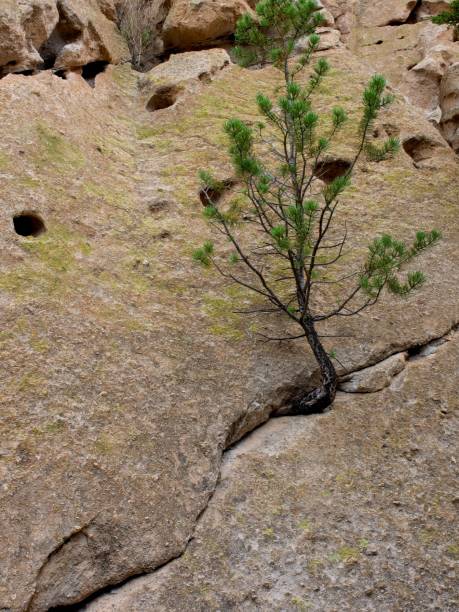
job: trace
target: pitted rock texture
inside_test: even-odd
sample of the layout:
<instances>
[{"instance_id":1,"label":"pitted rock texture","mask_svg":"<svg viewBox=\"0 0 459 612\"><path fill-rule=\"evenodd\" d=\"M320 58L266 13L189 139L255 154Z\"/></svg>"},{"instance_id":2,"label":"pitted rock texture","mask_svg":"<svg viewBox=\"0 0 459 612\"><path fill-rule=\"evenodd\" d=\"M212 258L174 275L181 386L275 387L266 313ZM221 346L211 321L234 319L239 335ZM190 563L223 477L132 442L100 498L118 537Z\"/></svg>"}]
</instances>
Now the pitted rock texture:
<instances>
[{"instance_id":1,"label":"pitted rock texture","mask_svg":"<svg viewBox=\"0 0 459 612\"><path fill-rule=\"evenodd\" d=\"M197 172L200 168L216 169L217 178L235 183L221 126L231 116L259 121L254 99L259 90L273 95L280 81L276 69L248 70L225 64L224 51L207 55L192 55L206 66L201 81L186 56L170 59L160 77L182 89L180 101L151 114L146 108L149 84L127 65L109 66L92 90L76 71L65 81L48 70L32 76L10 74L0 81L0 279L2 398L0 457L2 531L0 535L0 606L15 612L38 612L83 601L95 593L155 569L193 549L190 540L203 523L198 519L217 488L223 450L264 422L297 391L313 386L318 371L305 344L261 343L255 332L279 336L286 331L282 320L253 320L234 314L237 308L255 306L255 298L225 285L217 275L202 272L192 261L192 251L210 236L203 219ZM411 237L414 228L438 227L445 235L440 245L422 256L429 279L422 292L401 303L388 297L365 316L322 327L323 334L340 335L325 344L347 366L342 375L377 364L389 356L441 336L459 321L456 289L459 284L457 205L458 159L422 111L396 91L397 102L376 124L374 138L399 135L404 148L396 159L360 166L342 205L355 258L374 236L388 230L398 237ZM300 434L290 481L282 470L271 477L295 519L305 498L295 497L296 477L302 490L305 470L315 484L306 490L312 518L321 507L318 487L322 459L338 485L332 499L347 511L361 499L347 495L346 461L374 494L374 482L356 457L374 417L372 398L346 395L337 401L336 411L312 421L327 424L305 445L309 430L297 430L297 418L287 427ZM356 535L373 545L365 529L388 542L382 565L374 570L374 592L380 595L379 584L401 572L399 597L409 605L404 572L413 558L415 584L426 575L434 592L439 582L417 563L419 548L409 545L403 568L393 560L400 547L363 514L353 531L337 529L353 518L331 513L317 539L328 533L326 557L344 564L343 575L325 566L331 582L342 584L349 578L349 596L359 603L352 571ZM403 440L411 435L409 418L388 422L399 404L419 407L421 423L427 429L432 412L451 390L440 373L457 378L444 362L429 361L433 382L416 361L392 381L377 400L373 442L381 437L381 418ZM365 59L341 47L326 53L334 67L316 102L320 113L340 103L356 118L365 82L380 65L390 68L391 52ZM427 430L427 453L433 452L435 473L422 490L426 506L438 508L431 481L449 496L449 475L443 484L437 474L450 474L449 444L434 427ZM51 5L43 1L36 6L49 8L52 26L20 30L26 54L21 69L28 70L59 22ZM357 2L324 1L342 37L353 48L358 18ZM389 481L391 493L411 492L411 485L393 480L400 471L399 440L393 437L394 454L368 455L369 466L384 465L381 482ZM264 605L302 605L303 591L283 598L293 580L272 595L258 595L258 579L272 560L259 553L254 591ZM104 60L97 32L85 48L65 44L56 56L77 64L96 58L113 63L117 55ZM41 217L47 230L34 237L15 232L14 217L30 213ZM357 137L349 123L330 155L347 160ZM72 24L94 24L85 4L64 2ZM172 602L168 585L161 595L175 609L192 608L182 589ZM313 606L335 605L326 581ZM248 561L242 540L230 537L242 569ZM109 3L99 3L106 17L98 13L108 31L115 32ZM255 476L249 488L253 503L266 494ZM388 527L420 516L412 510L409 516L388 514ZM394 605L383 588L375 608ZM262 527L262 542L271 541L276 525ZM198 569L191 579L206 591L205 574ZM419 33L425 24L408 24L393 29ZM444 543L442 531L438 549L449 581ZM237 575L241 588L235 602L245 602L246 583ZM438 594L440 608L450 604L447 594ZM320 550L312 549L311 559L320 559ZM66 19L57 33L68 32ZM281 445L285 433L274 436ZM350 256L345 267L358 262Z\"/></svg>"},{"instance_id":2,"label":"pitted rock texture","mask_svg":"<svg viewBox=\"0 0 459 612\"><path fill-rule=\"evenodd\" d=\"M281 320L255 322L234 313L235 307L254 305L253 297L225 286L217 275L206 275L192 262L191 253L210 234L201 214L197 168L217 168L219 179L232 175L223 143L222 123L234 114L256 121L255 95L259 91L273 92L280 81L275 68L253 71L230 66L199 92L186 92L183 103L162 111L161 122L145 109L137 75L124 65L99 74L95 90L78 77L65 81L46 71L32 78L11 75L0 83L2 142L0 197L2 256L0 264L1 309L5 326L1 338L3 375L1 468L2 480L1 602L5 608L38 612L84 600L93 593L153 569L182 554L217 483L223 449L263 422L299 389L314 383L315 366L305 346L260 343L256 331L278 336L286 330ZM377 233L390 230L397 236L410 235L413 227L439 227L446 235L440 245L423 256L429 280L422 292L402 303L388 298L365 316L322 329L324 333L346 336L326 343L351 371L371 365L392 354L444 334L459 317L457 299L451 288L458 285L456 158L446 145L432 152L438 167L418 169L405 151L395 160L362 166L345 201L349 235L365 244ZM351 113L356 112L369 71L344 50L329 55L334 70L317 103L323 111L341 102ZM421 133L427 138L440 138L418 110L400 100L381 119L380 131L389 125L404 137ZM38 213L48 229L39 237L21 237L14 232L13 216L28 209ZM347 159L354 133L349 124L333 153ZM339 84L349 74L355 75L341 92Z\"/></svg>"}]
</instances>

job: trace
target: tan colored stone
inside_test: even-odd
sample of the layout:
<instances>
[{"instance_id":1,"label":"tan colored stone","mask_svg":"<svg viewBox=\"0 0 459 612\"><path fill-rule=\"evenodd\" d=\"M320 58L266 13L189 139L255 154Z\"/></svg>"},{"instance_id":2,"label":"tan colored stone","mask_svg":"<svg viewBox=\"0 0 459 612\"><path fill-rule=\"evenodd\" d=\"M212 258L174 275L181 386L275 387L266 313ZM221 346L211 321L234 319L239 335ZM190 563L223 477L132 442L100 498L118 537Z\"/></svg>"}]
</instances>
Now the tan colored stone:
<instances>
[{"instance_id":1,"label":"tan colored stone","mask_svg":"<svg viewBox=\"0 0 459 612\"><path fill-rule=\"evenodd\" d=\"M15 0L1 1L0 8L0 75L18 71L33 70L43 62L39 53L39 49L48 38L58 21L58 13L55 0L32 0L18 4Z\"/></svg>"},{"instance_id":2,"label":"tan colored stone","mask_svg":"<svg viewBox=\"0 0 459 612\"><path fill-rule=\"evenodd\" d=\"M225 38L234 33L235 25L239 17L243 14L251 11L250 6L243 0L175 0L163 26L162 35L166 48L173 48L187 50L207 44L212 41Z\"/></svg>"},{"instance_id":3,"label":"tan colored stone","mask_svg":"<svg viewBox=\"0 0 459 612\"><path fill-rule=\"evenodd\" d=\"M374 0L363 0L362 4L361 23L364 27L385 26L405 23L408 19L411 13L416 6L418 0L386 0L383 2L374 2Z\"/></svg>"},{"instance_id":4,"label":"tan colored stone","mask_svg":"<svg viewBox=\"0 0 459 612\"><path fill-rule=\"evenodd\" d=\"M341 46L341 32L336 29L328 28L322 27L324 28L318 28L317 33L320 37L320 41L317 50L322 51L339 47ZM308 47L308 43L309 37L305 36L298 40L295 50L298 53L303 53Z\"/></svg>"},{"instance_id":5,"label":"tan colored stone","mask_svg":"<svg viewBox=\"0 0 459 612\"><path fill-rule=\"evenodd\" d=\"M357 610L424 609L428 595L440 610L455 609L455 571L458 549L450 535L457 532L457 481L455 457L458 450L459 431L457 425L459 405L457 393L459 342L458 335L434 355L409 364L395 387L369 395L339 394L332 412L317 417L273 419L225 454L220 483L184 555L156 573L133 580L89 604L86 612L114 612L140 609L144 612L167 612L172 609L266 611L280 612L306 609L316 612L327 610ZM413 580L413 575L422 576L422 580Z\"/></svg>"},{"instance_id":6,"label":"tan colored stone","mask_svg":"<svg viewBox=\"0 0 459 612\"><path fill-rule=\"evenodd\" d=\"M221 124L232 116L259 121L254 98L259 90L274 96L281 76L272 66L258 71L235 68L217 72L208 86L185 92L183 101L158 117L147 112L137 73L124 64L99 75L94 90L75 74L66 81L48 71L32 77L9 75L0 82L0 179L0 287L2 371L0 466L1 481L0 605L15 612L38 612L79 602L92 593L154 569L181 554L192 537L198 519L217 484L223 448L259 424L300 389L313 385L316 367L306 344L264 344L254 333L259 330L276 336L285 333L285 322L241 317L234 310L257 305L251 296L228 287L216 273L204 272L192 262L192 251L210 236L202 215L197 170L212 168L221 179L232 175ZM416 227L443 229L445 239L421 258L429 278L422 292L403 301L390 297L363 316L324 326L322 332L342 336L326 342L349 369L358 369L445 333L459 317L455 288L459 283L456 158L450 148L440 145L434 153L439 168L416 168L410 155L403 152L394 160L359 166L350 189L342 198L342 214L348 221L350 255L345 264L347 270L374 236L386 231L408 239ZM271 514L280 522L291 511L295 523L306 498L313 513L327 496L323 481L339 487L335 506L364 506L366 497L348 498L347 482L359 481L360 471L380 469L381 455L358 455L374 411L353 402L331 413L337 429L327 426L310 439L298 426L302 419L291 419L299 481L283 477L278 499L287 506ZM314 104L320 113L340 104L357 116L365 83L374 69L343 49L327 54L334 68ZM385 111L375 130L435 141L442 139L418 109L399 98L395 107ZM13 216L24 211L35 211L45 222L46 233L28 238L14 233ZM330 153L347 160L358 136L350 121ZM322 536L331 538L330 554L343 546L337 539L355 533L337 529L339 514L331 514ZM397 488L398 463L390 463L380 478ZM413 385L399 402L411 406L425 393ZM273 493L278 477L267 465L261 478ZM272 536L271 525L261 523L254 547ZM429 418L445 386L442 379L429 400ZM250 494L267 508L258 475ZM373 447L385 431L379 419L369 447ZM296 498L307 482L320 483L324 496L315 488ZM178 589L173 606L188 607L188 600ZM394 422L399 441L410 422ZM240 547L250 541L244 527L242 542L231 536L231 544ZM373 480L361 479L371 500ZM377 413L385 423L388 415L383 401ZM444 448L435 436L427 450ZM345 472L349 458L357 475ZM201 580L196 601L206 593ZM311 473L324 465L331 473ZM419 426L424 436L427 414ZM429 380L440 376L433 366ZM280 553L269 549L270 561ZM275 464L276 449L268 449ZM202 606L212 609L212 599Z\"/></svg>"},{"instance_id":7,"label":"tan colored stone","mask_svg":"<svg viewBox=\"0 0 459 612\"><path fill-rule=\"evenodd\" d=\"M59 31L59 23L56 39L49 42L50 52L55 55L55 68L71 68L97 61L104 61L115 64L130 57L125 43L114 23L103 14L94 0L87 0L83 3L79 0L62 0L60 6L61 23L63 24L63 32L72 32L68 38Z\"/></svg>"},{"instance_id":8,"label":"tan colored stone","mask_svg":"<svg viewBox=\"0 0 459 612\"><path fill-rule=\"evenodd\" d=\"M98 4L97 0L62 0L58 3L54 0L25 0L19 4L19 10L10 0L0 6L0 75L37 69L43 66L64 69L79 67L91 62L100 61L116 63L129 58L127 47L114 23L114 6L110 3Z\"/></svg>"},{"instance_id":9,"label":"tan colored stone","mask_svg":"<svg viewBox=\"0 0 459 612\"><path fill-rule=\"evenodd\" d=\"M146 105L149 110L158 110L169 107L176 103L185 91L196 92L204 84L209 84L221 70L230 65L231 61L227 52L221 48L201 51L189 52L171 55L169 60L153 68L141 81L141 89L146 101Z\"/></svg>"},{"instance_id":10,"label":"tan colored stone","mask_svg":"<svg viewBox=\"0 0 459 612\"><path fill-rule=\"evenodd\" d=\"M444 135L455 151L459 151L459 62L451 65L442 79L440 93L440 105L442 112L441 124Z\"/></svg>"},{"instance_id":11,"label":"tan colored stone","mask_svg":"<svg viewBox=\"0 0 459 612\"><path fill-rule=\"evenodd\" d=\"M373 393L379 391L388 386L396 375L403 371L406 365L407 353L399 353L375 365L356 372L349 376L343 379L339 386L339 390L349 393Z\"/></svg>"}]
</instances>

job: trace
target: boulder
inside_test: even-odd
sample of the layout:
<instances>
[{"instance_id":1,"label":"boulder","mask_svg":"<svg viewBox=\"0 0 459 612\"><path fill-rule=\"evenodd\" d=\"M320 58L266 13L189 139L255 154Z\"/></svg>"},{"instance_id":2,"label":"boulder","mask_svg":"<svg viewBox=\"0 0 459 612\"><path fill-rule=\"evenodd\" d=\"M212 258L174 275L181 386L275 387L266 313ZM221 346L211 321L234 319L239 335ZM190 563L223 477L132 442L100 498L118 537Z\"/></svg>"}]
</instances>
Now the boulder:
<instances>
[{"instance_id":1,"label":"boulder","mask_svg":"<svg viewBox=\"0 0 459 612\"><path fill-rule=\"evenodd\" d=\"M33 70L42 64L42 58L38 50L48 39L59 20L59 16L55 0L32 0L18 4L15 0L8 0L0 4L0 76L12 72L18 72Z\"/></svg>"},{"instance_id":2,"label":"boulder","mask_svg":"<svg viewBox=\"0 0 459 612\"><path fill-rule=\"evenodd\" d=\"M447 44L442 43L429 48L424 58L409 71L406 76L405 82L410 91L410 99L428 112L431 112L438 107L440 98L440 84L450 65L456 61L459 61L459 45L451 43Z\"/></svg>"},{"instance_id":3,"label":"boulder","mask_svg":"<svg viewBox=\"0 0 459 612\"><path fill-rule=\"evenodd\" d=\"M96 0L24 0L18 7L9 1L0 7L0 75L35 70L43 67L47 68L70 69L95 62L117 63L130 57L126 44L113 21L115 17L114 5L107 0L100 2Z\"/></svg>"},{"instance_id":4,"label":"boulder","mask_svg":"<svg viewBox=\"0 0 459 612\"><path fill-rule=\"evenodd\" d=\"M100 61L115 64L130 58L128 49L115 24L104 15L95 0L87 0L83 3L79 0L61 0L58 4L60 19L51 36L43 47L41 53L46 64L59 69L69 69L82 66L89 63Z\"/></svg>"},{"instance_id":5,"label":"boulder","mask_svg":"<svg viewBox=\"0 0 459 612\"><path fill-rule=\"evenodd\" d=\"M451 145L456 152L459 152L459 61L450 66L441 81L440 94L440 106L442 111L441 126L443 133L446 139Z\"/></svg>"},{"instance_id":6,"label":"boulder","mask_svg":"<svg viewBox=\"0 0 459 612\"><path fill-rule=\"evenodd\" d=\"M174 0L163 26L162 35L166 48L187 50L205 45L228 37L234 33L235 25L241 15L251 11L249 4L243 0Z\"/></svg>"},{"instance_id":7,"label":"boulder","mask_svg":"<svg viewBox=\"0 0 459 612\"><path fill-rule=\"evenodd\" d=\"M339 386L339 390L349 393L374 393L390 385L394 377L401 372L405 367L408 354L405 352L390 357L375 365L356 372L348 377L343 378Z\"/></svg>"},{"instance_id":8,"label":"boulder","mask_svg":"<svg viewBox=\"0 0 459 612\"><path fill-rule=\"evenodd\" d=\"M324 28L318 28L317 32L320 36L320 41L317 50L322 51L330 49L339 47L342 43L341 42L341 32L336 29L322 27ZM304 35L296 44L295 51L300 54L307 50L309 37Z\"/></svg>"},{"instance_id":9,"label":"boulder","mask_svg":"<svg viewBox=\"0 0 459 612\"><path fill-rule=\"evenodd\" d=\"M195 91L203 83L210 83L221 70L231 64L230 57L224 49L211 49L201 51L187 52L171 55L169 60L151 69L141 81L141 89L147 100L147 108L152 111L172 106L185 91Z\"/></svg>"},{"instance_id":10,"label":"boulder","mask_svg":"<svg viewBox=\"0 0 459 612\"><path fill-rule=\"evenodd\" d=\"M417 0L386 0L383 2L374 2L374 0L365 0L362 2L361 25L367 27L394 25L406 23L417 4Z\"/></svg>"}]
</instances>

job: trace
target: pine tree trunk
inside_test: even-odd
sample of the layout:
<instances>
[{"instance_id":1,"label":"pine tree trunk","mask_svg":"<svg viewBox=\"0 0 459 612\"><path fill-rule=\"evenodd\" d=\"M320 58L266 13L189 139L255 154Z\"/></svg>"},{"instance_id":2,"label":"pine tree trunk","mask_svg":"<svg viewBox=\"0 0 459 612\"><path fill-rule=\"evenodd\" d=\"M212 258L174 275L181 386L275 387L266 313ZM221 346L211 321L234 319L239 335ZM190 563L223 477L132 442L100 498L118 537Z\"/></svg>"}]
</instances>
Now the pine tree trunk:
<instances>
[{"instance_id":1,"label":"pine tree trunk","mask_svg":"<svg viewBox=\"0 0 459 612\"><path fill-rule=\"evenodd\" d=\"M303 326L308 342L320 367L321 377L321 385L303 396L295 400L288 408L280 410L277 414L278 416L287 415L302 415L313 414L322 412L331 405L335 398L338 380L336 371L332 361L323 346L311 320L305 320Z\"/></svg>"}]
</instances>

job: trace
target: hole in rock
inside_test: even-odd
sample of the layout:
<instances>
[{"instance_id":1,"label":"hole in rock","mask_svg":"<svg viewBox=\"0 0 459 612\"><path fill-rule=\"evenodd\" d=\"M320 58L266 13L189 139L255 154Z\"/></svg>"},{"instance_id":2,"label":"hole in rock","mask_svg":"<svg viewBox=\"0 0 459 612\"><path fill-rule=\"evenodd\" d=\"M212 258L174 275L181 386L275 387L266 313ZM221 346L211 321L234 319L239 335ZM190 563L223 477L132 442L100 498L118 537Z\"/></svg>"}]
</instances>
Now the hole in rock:
<instances>
[{"instance_id":1,"label":"hole in rock","mask_svg":"<svg viewBox=\"0 0 459 612\"><path fill-rule=\"evenodd\" d=\"M422 136L414 136L404 141L402 144L404 151L412 158L415 163L431 158L433 155L435 150L439 145L431 140Z\"/></svg>"},{"instance_id":2,"label":"hole in rock","mask_svg":"<svg viewBox=\"0 0 459 612\"><path fill-rule=\"evenodd\" d=\"M227 192L231 190L235 183L232 179L226 179L217 183L215 187L211 188L201 189L199 195L201 202L203 206L208 206L212 203L217 204Z\"/></svg>"},{"instance_id":3,"label":"hole in rock","mask_svg":"<svg viewBox=\"0 0 459 612\"><path fill-rule=\"evenodd\" d=\"M105 61L96 61L86 64L82 69L82 77L89 83L91 87L95 88L95 80L97 75L105 71L109 63Z\"/></svg>"},{"instance_id":4,"label":"hole in rock","mask_svg":"<svg viewBox=\"0 0 459 612\"><path fill-rule=\"evenodd\" d=\"M67 72L65 69L62 69L58 70L54 70L53 73L56 76L65 80L67 79Z\"/></svg>"},{"instance_id":5,"label":"hole in rock","mask_svg":"<svg viewBox=\"0 0 459 612\"><path fill-rule=\"evenodd\" d=\"M334 160L325 160L317 164L314 171L314 175L321 180L328 184L337 178L344 175L349 171L351 164L349 161L342 159L336 159Z\"/></svg>"},{"instance_id":6,"label":"hole in rock","mask_svg":"<svg viewBox=\"0 0 459 612\"><path fill-rule=\"evenodd\" d=\"M174 86L163 85L157 88L147 104L147 110L151 111L155 111L163 109L170 107L175 104L178 98L178 89Z\"/></svg>"},{"instance_id":7,"label":"hole in rock","mask_svg":"<svg viewBox=\"0 0 459 612\"><path fill-rule=\"evenodd\" d=\"M376 45L380 45L384 43L384 42L383 40L379 40L374 43Z\"/></svg>"},{"instance_id":8,"label":"hole in rock","mask_svg":"<svg viewBox=\"0 0 459 612\"><path fill-rule=\"evenodd\" d=\"M61 3L58 2L59 20L47 41L42 46L38 51L43 60L43 69L50 69L54 67L57 58L63 47L76 41L81 35L81 30L72 20L66 13Z\"/></svg>"},{"instance_id":9,"label":"hole in rock","mask_svg":"<svg viewBox=\"0 0 459 612\"><path fill-rule=\"evenodd\" d=\"M46 231L45 224L39 215L33 212L23 212L14 216L13 221L14 228L17 234L23 236L38 236Z\"/></svg>"}]
</instances>

